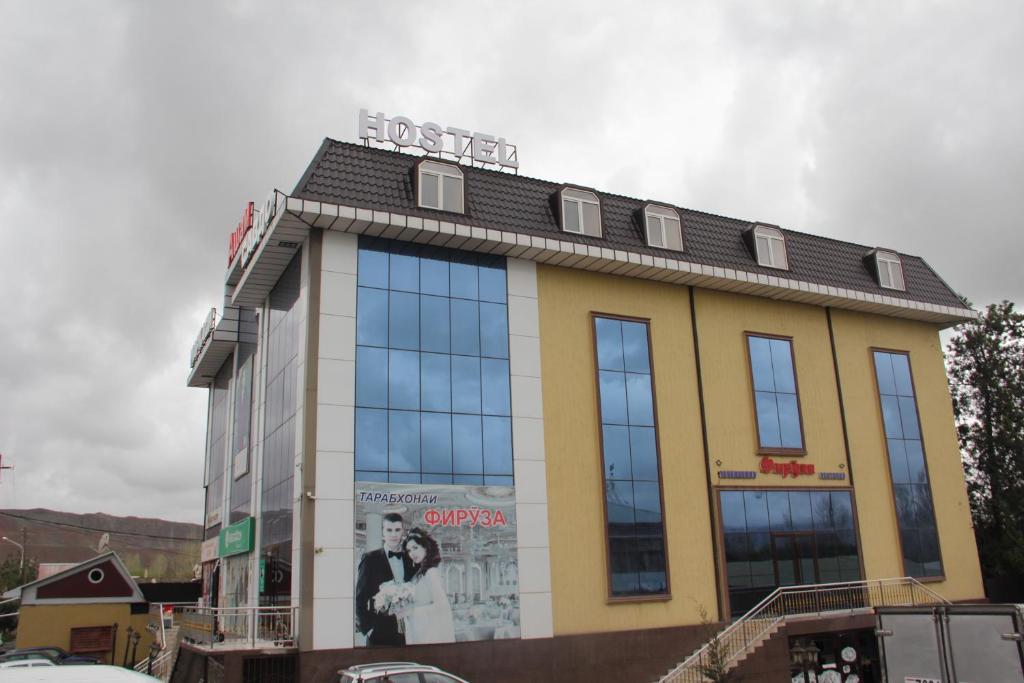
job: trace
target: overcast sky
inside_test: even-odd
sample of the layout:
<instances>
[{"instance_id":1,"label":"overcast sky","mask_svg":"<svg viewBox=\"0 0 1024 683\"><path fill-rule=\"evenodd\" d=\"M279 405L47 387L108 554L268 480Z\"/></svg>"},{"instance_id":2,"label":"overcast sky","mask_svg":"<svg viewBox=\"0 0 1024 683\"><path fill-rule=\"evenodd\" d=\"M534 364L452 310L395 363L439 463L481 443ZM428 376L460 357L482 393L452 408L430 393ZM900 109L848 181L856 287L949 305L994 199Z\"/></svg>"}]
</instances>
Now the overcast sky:
<instances>
[{"instance_id":1,"label":"overcast sky","mask_svg":"<svg viewBox=\"0 0 1024 683\"><path fill-rule=\"evenodd\" d=\"M290 192L325 136L355 142L360 107L503 136L519 146L520 173L795 229L922 256L958 291L980 306L1004 299L1024 301L1020 265L1024 188L1024 3L1016 2L468 2L462 3L44 2L0 0L0 454L17 469L2 472L0 507L37 507L201 521L206 390L185 388L190 347L210 306L221 308L227 239L247 200L261 201L273 187Z\"/></svg>"}]
</instances>

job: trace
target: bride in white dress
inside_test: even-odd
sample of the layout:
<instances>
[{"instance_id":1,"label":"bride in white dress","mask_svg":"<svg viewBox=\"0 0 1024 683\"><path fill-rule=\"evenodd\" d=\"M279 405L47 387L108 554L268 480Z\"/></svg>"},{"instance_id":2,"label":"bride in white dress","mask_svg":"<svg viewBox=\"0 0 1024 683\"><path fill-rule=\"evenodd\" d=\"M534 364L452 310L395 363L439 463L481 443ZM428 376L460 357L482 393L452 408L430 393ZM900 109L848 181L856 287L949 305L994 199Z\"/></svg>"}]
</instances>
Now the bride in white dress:
<instances>
[{"instance_id":1,"label":"bride in white dress","mask_svg":"<svg viewBox=\"0 0 1024 683\"><path fill-rule=\"evenodd\" d=\"M414 572L407 582L413 585L413 604L404 614L406 644L447 643L455 642L454 628L452 612L440 570L440 551L438 543L424 530L418 527L411 529L403 544L406 553L413 563Z\"/></svg>"}]
</instances>

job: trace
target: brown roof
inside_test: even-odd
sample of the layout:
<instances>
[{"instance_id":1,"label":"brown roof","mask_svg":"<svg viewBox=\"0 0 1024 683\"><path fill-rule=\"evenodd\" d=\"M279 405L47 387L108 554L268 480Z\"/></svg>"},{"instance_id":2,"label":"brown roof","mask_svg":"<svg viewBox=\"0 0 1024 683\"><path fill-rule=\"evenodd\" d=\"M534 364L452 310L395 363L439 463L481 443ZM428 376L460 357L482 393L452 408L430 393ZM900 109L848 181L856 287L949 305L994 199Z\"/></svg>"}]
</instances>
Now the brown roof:
<instances>
[{"instance_id":1,"label":"brown roof","mask_svg":"<svg viewBox=\"0 0 1024 683\"><path fill-rule=\"evenodd\" d=\"M596 238L562 232L556 213L556 194L563 184L461 165L465 177L466 215L460 215L417 207L413 183L414 165L422 157L326 139L291 195L296 197L382 211L389 211L568 241L584 243L669 258L680 258L680 253L648 246L642 230L642 208L649 202L598 191L603 211L603 238ZM945 306L967 308L965 302L919 257L902 254L906 292L880 287L862 259L871 247L784 229L790 270L785 271L759 266L742 236L755 223L677 207L682 221L686 260L699 263Z\"/></svg>"}]
</instances>

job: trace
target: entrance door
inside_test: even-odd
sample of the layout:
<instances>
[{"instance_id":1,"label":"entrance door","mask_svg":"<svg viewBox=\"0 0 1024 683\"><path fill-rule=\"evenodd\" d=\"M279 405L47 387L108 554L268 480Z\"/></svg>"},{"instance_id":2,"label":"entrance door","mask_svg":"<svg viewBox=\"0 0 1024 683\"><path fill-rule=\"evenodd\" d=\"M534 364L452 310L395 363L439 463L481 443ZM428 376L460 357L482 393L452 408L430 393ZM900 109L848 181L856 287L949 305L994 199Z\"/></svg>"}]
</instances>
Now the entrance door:
<instances>
[{"instance_id":1,"label":"entrance door","mask_svg":"<svg viewBox=\"0 0 1024 683\"><path fill-rule=\"evenodd\" d=\"M772 536L772 552L777 586L786 586L815 583L820 581L816 563L816 554L813 534L809 532L774 532Z\"/></svg>"}]
</instances>

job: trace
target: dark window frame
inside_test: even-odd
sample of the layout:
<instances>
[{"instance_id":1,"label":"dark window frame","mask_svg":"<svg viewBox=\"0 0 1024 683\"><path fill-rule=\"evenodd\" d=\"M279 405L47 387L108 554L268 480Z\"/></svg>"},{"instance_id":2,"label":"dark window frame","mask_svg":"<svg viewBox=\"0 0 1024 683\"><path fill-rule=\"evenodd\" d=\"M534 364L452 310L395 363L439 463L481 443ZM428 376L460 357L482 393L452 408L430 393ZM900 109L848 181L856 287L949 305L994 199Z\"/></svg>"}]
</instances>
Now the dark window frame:
<instances>
[{"instance_id":1,"label":"dark window frame","mask_svg":"<svg viewBox=\"0 0 1024 683\"><path fill-rule=\"evenodd\" d=\"M721 492L729 491L744 492L750 491L777 492L847 492L850 496L854 533L857 545L858 564L861 577L867 577L864 562L864 547L860 530L856 492L854 486L773 486L769 485L753 486L727 485L729 486L712 486L713 516L713 533L717 542L717 559L719 583L719 595L721 602L723 615L732 615L728 581L729 577L726 556L724 520L721 503ZM816 556L815 561L816 572L818 569Z\"/></svg>"},{"instance_id":2,"label":"dark window frame","mask_svg":"<svg viewBox=\"0 0 1024 683\"><path fill-rule=\"evenodd\" d=\"M906 357L910 376L911 388L914 393L915 414L920 434L922 456L931 504L931 511L936 533L936 543L941 574L935 576L911 577L922 583L942 582L946 580L941 534L939 530L928 460L914 374L910 352L906 350L871 346L868 350L872 371L872 379L875 389L880 430L886 456L886 481L888 482L900 561L905 576L911 576L907 571L905 556L896 499L896 486L892 474L891 458L885 424L885 418L882 406L882 395L878 381L875 352L897 355L902 355Z\"/></svg>"},{"instance_id":3,"label":"dark window frame","mask_svg":"<svg viewBox=\"0 0 1024 683\"><path fill-rule=\"evenodd\" d=\"M594 376L595 413L597 418L597 435L600 457L598 465L601 471L601 498L603 526L602 531L605 549L606 577L606 604L615 604L645 602L664 602L672 599L668 521L665 512L664 482L662 462L653 348L653 324L650 319L603 312L590 311ZM656 594L618 595L613 594L611 546L608 533L607 482L604 465L605 459L600 387L600 371L598 357L597 322L598 318L644 324L647 328L648 359L650 367L651 387L651 397L655 437L655 450L658 474L658 486L661 509L661 518L665 566L665 592Z\"/></svg>"},{"instance_id":4,"label":"dark window frame","mask_svg":"<svg viewBox=\"0 0 1024 683\"><path fill-rule=\"evenodd\" d=\"M750 385L750 393L757 440L756 454L761 456L770 455L793 456L791 457L806 456L808 452L804 427L797 367L795 357L794 338L789 336L744 330L744 342ZM798 422L800 431L801 448L768 447L762 446L761 429L757 408L757 401L753 365L750 348L750 337L774 340L788 341L792 365L794 389L796 398Z\"/></svg>"}]
</instances>

